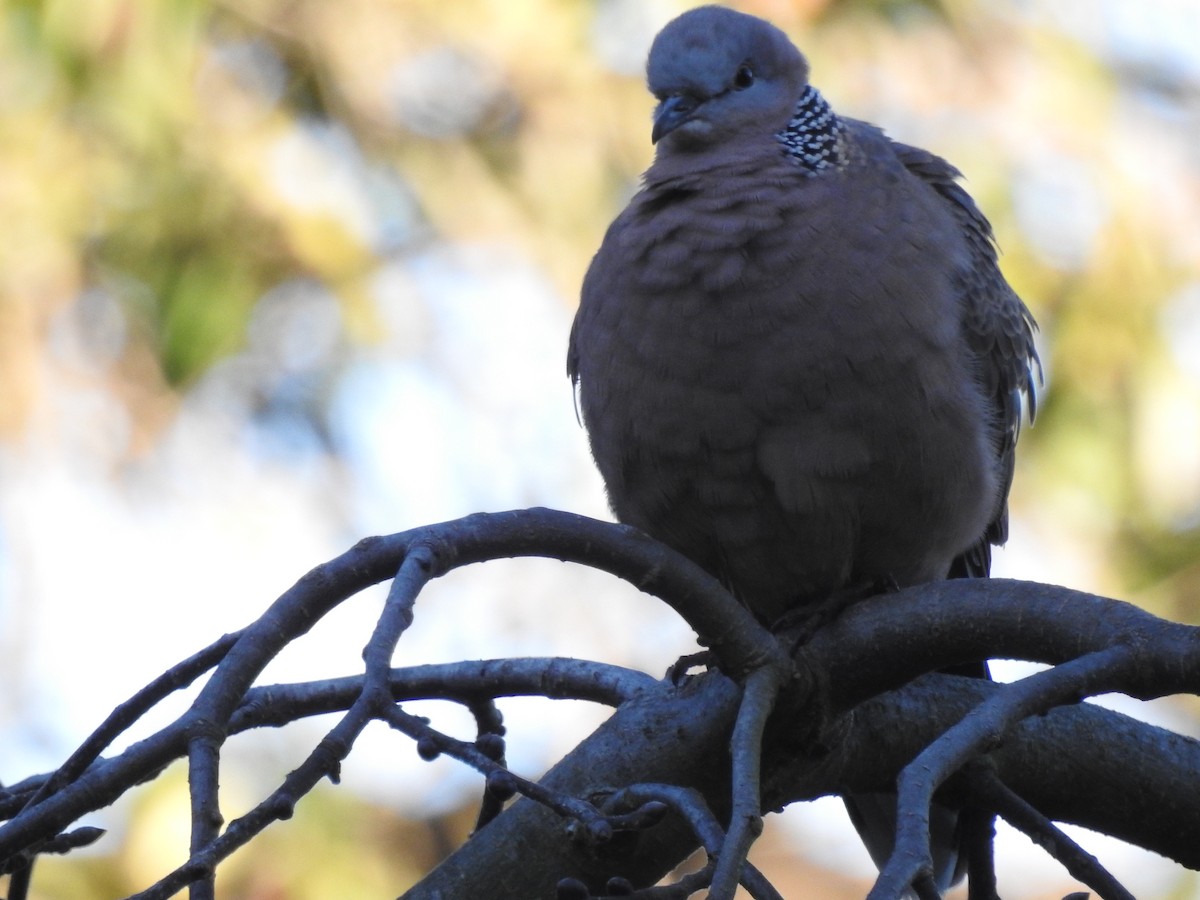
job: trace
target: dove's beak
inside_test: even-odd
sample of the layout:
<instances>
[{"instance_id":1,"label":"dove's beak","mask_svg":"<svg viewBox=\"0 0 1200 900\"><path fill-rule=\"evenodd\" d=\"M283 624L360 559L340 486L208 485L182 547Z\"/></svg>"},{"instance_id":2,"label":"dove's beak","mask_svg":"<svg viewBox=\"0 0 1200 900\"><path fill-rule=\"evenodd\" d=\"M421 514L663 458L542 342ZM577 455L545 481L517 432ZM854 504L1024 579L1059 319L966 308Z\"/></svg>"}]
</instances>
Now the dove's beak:
<instances>
[{"instance_id":1,"label":"dove's beak","mask_svg":"<svg viewBox=\"0 0 1200 900\"><path fill-rule=\"evenodd\" d=\"M654 114L654 121L651 139L655 144L666 135L691 119L693 115L701 104L700 100L693 95L681 93L671 95L659 103Z\"/></svg>"}]
</instances>

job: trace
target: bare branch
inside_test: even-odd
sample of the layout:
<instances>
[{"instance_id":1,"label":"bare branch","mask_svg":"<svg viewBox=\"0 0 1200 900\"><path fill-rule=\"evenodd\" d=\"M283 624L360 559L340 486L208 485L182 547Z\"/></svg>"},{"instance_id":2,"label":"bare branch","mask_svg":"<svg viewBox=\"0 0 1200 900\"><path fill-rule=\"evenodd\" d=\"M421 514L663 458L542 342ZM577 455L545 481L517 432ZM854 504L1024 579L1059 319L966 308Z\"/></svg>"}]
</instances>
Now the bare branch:
<instances>
[{"instance_id":1,"label":"bare branch","mask_svg":"<svg viewBox=\"0 0 1200 900\"><path fill-rule=\"evenodd\" d=\"M636 784L615 793L605 807L620 808L639 803L643 804L655 800L665 803L685 820L709 857L705 872L706 879L698 887L711 886L715 880L715 861L727 845L725 832L708 806L702 793L694 789L684 788L671 784ZM742 862L740 882L756 900L781 900L780 895L758 870L748 862ZM652 888L634 895L647 897L654 896ZM690 889L694 891L698 885L690 885Z\"/></svg>"},{"instance_id":2,"label":"bare branch","mask_svg":"<svg viewBox=\"0 0 1200 900\"><path fill-rule=\"evenodd\" d=\"M1194 866L1200 851L1188 837L1200 819L1200 797L1177 789L1200 768L1200 743L1091 705L1057 709L1019 724L1005 744L991 753L1000 777L1052 817L1121 836ZM627 704L542 780L556 789L586 796L608 785L664 780L700 791L718 818L728 815L728 735L738 708L736 690L717 673ZM828 735L828 744L796 746L787 729L769 728L764 753L764 809L828 794L868 790L890 780L906 761L1001 687L975 679L929 674L902 688L865 702ZM644 835L630 855L595 859L556 838L560 827L519 801L489 826L485 841L476 839L461 848L405 897L430 898L455 886L468 894L497 884L519 896L544 896L562 876L601 886L615 872L637 885L653 884L697 846L689 826L672 816ZM541 846L546 865L515 848ZM1070 786L1088 784L1086 792Z\"/></svg>"},{"instance_id":3,"label":"bare branch","mask_svg":"<svg viewBox=\"0 0 1200 900\"><path fill-rule=\"evenodd\" d=\"M198 677L218 663L238 639L239 632L225 635L212 644L168 670L115 709L55 773L43 781L37 791L28 799L27 807L35 805L81 775L116 738L168 695L188 686Z\"/></svg>"},{"instance_id":4,"label":"bare branch","mask_svg":"<svg viewBox=\"0 0 1200 900\"><path fill-rule=\"evenodd\" d=\"M970 772L971 792L981 803L985 803L1065 866L1071 875L1094 890L1104 900L1134 900L1133 896L1102 866L1096 858L1081 847L1035 808L1001 782L991 767L979 765Z\"/></svg>"},{"instance_id":5,"label":"bare branch","mask_svg":"<svg viewBox=\"0 0 1200 900\"><path fill-rule=\"evenodd\" d=\"M1139 648L1141 664L1128 672L1116 690L1144 700L1176 693L1200 693L1200 628L1161 619L1133 605L1057 586L1003 579L960 579L936 582L865 600L846 609L837 619L817 632L801 650L825 676L830 709L835 713L849 709L883 689L898 686L923 673L989 658L1021 659L1054 665L1125 643ZM862 657L846 653L845 647L870 648Z\"/></svg>"},{"instance_id":6,"label":"bare branch","mask_svg":"<svg viewBox=\"0 0 1200 900\"><path fill-rule=\"evenodd\" d=\"M443 699L470 705L477 700L517 696L538 696L553 699L583 700L614 707L658 685L658 680L642 672L599 662L558 657L464 661L392 669L389 676L390 697L397 702L425 699ZM363 675L309 682L252 687L230 720L230 735L255 727L284 725L305 717L346 710L362 691Z\"/></svg>"},{"instance_id":7,"label":"bare branch","mask_svg":"<svg viewBox=\"0 0 1200 900\"><path fill-rule=\"evenodd\" d=\"M933 868L930 854L929 813L934 791L954 772L978 755L1000 745L1018 722L1030 716L1095 693L1109 692L1126 680L1130 666L1139 660L1127 645L1119 645L1065 663L1012 684L1000 686L991 697L927 747L901 773L899 781L899 813L895 849L867 900L897 899L921 877L932 877Z\"/></svg>"},{"instance_id":8,"label":"bare branch","mask_svg":"<svg viewBox=\"0 0 1200 900\"><path fill-rule=\"evenodd\" d=\"M767 720L773 711L781 687L792 671L791 666L765 665L746 678L743 696L735 722L731 743L733 789L729 831L717 859L710 896L717 900L732 900L752 843L762 832L760 769L762 757L762 740Z\"/></svg>"},{"instance_id":9,"label":"bare branch","mask_svg":"<svg viewBox=\"0 0 1200 900\"><path fill-rule=\"evenodd\" d=\"M1179 835L1195 832L1200 800L1177 786L1200 771L1200 743L1084 705L1026 717L1103 689L1147 697L1200 690L1200 630L1157 619L1129 605L1045 585L975 579L932 584L855 604L811 635L792 662L782 645L710 577L682 557L628 529L546 509L476 516L363 542L302 578L255 622L167 672L114 713L59 772L0 791L0 816L16 816L0 828L0 860L27 860L79 817L108 803L182 754L189 758L194 827L188 860L139 897L165 897L191 883L195 897L212 896L216 864L293 807L322 777L337 779L341 763L369 721L384 720L414 739L427 754L449 752L481 770L493 799L516 790L538 799L515 802L411 894L433 897L448 886L467 895L539 896L574 879L594 890L651 885L700 842L689 807L676 804L661 823L650 828L651 806L616 814L595 805L621 787L669 782L699 793L716 822L729 822L704 874L718 898L755 877L742 863L766 809L826 793L886 789L906 763L923 754L904 780L902 857L895 883L926 893L924 819L935 788L970 805L970 778L952 775L981 754L995 765L998 778L1048 817L1092 826L1200 868L1200 849ZM607 570L671 604L711 646L722 670L675 685L598 663L551 660L501 660L395 670L390 666L424 584L461 566L497 557L531 555L576 561ZM231 733L340 710L340 721L268 798L223 829L216 789L223 743ZM494 698L520 693L583 698L620 706L612 719L538 784L522 780L504 767L503 724ZM313 684L253 687L267 663L347 597L388 577L394 579L382 614L365 644L362 674ZM190 709L164 729L108 760L98 756L114 737L169 693L216 666ZM1009 686L921 673L996 656L1038 660L1060 668ZM457 741L397 707L397 702L429 697L466 705L477 722L475 743ZM634 849L614 848L606 836L628 828L638 831Z\"/></svg>"}]
</instances>

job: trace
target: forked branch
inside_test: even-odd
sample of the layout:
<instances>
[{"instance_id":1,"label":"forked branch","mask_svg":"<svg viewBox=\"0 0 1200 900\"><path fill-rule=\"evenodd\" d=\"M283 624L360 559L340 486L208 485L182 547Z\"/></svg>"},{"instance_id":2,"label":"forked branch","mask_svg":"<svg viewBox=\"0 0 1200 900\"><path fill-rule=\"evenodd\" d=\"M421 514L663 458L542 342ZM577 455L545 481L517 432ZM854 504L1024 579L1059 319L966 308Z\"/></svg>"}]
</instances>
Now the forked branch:
<instances>
[{"instance_id":1,"label":"forked branch","mask_svg":"<svg viewBox=\"0 0 1200 900\"><path fill-rule=\"evenodd\" d=\"M1092 707L1057 708L1101 691L1119 690L1141 698L1200 690L1198 630L1160 620L1126 604L1042 585L985 580L936 583L854 604L805 642L795 657L710 577L674 552L626 528L545 509L476 516L362 542L342 556L311 571L248 627L226 636L156 679L113 714L56 773L31 778L0 791L0 863L26 880L34 854L69 848L97 836L71 826L185 755L189 760L193 841L184 861L139 897L166 897L188 885L196 899L215 894L214 873L223 858L284 817L324 778L335 779L367 723L382 720L415 742L422 756L452 755L480 772L486 786L478 833L409 895L416 898L463 891L471 895L545 896L559 885L661 894L709 886L713 897L731 897L739 881L756 896L771 897L774 889L744 861L766 810L820 794L885 789L900 771L902 836L875 895L896 896L908 886L929 894L926 817L934 790L960 792L963 802L1019 817L1075 821L1144 845L1189 866L1200 867L1200 849L1178 836L1200 827L1200 800L1176 786L1200 778L1200 744ZM710 648L720 670L675 684L597 662L570 660L499 660L406 668L391 667L425 584L464 565L509 556L545 556L602 568L670 604ZM251 811L225 826L217 795L224 742L233 733L329 712L343 714L301 765ZM302 684L255 686L265 666L338 604L371 584L392 579L388 601L364 649L364 671L340 679ZM502 721L494 699L519 694L586 699L617 707L615 715L538 783L507 769ZM102 755L120 734L164 698L209 673L193 705L167 727L112 757ZM924 673L992 655L1035 660L1058 668L1008 686ZM435 698L460 703L476 717L475 740L454 738L399 707L408 700ZM654 883L698 845L709 853L709 864L670 889ZM1062 858L1106 898L1121 891L1066 850ZM539 859L512 856L517 837L540 848ZM981 759L993 774L974 797L970 788ZM513 793L526 797L496 815ZM1105 753L1093 754L1100 733Z\"/></svg>"}]
</instances>

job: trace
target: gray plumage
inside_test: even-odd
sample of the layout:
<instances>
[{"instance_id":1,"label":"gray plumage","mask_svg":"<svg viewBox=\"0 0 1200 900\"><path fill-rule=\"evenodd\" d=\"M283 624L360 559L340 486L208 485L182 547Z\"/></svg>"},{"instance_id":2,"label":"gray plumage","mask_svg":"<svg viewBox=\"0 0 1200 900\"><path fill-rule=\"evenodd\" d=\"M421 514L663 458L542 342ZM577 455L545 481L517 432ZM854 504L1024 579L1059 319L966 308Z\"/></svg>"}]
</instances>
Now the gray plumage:
<instances>
[{"instance_id":1,"label":"gray plumage","mask_svg":"<svg viewBox=\"0 0 1200 900\"><path fill-rule=\"evenodd\" d=\"M613 223L585 278L567 358L594 454L616 516L674 547L713 573L766 622L844 589L894 582L902 586L958 575L987 574L991 544L1003 542L1022 391L1033 401L1033 319L999 273L989 224L956 181L957 170L931 153L890 140L873 125L835 115L807 80L807 63L782 32L761 20L719 7L701 7L673 20L655 40L648 64L648 85L659 101L654 130L659 149L641 190Z\"/></svg>"},{"instance_id":2,"label":"gray plumage","mask_svg":"<svg viewBox=\"0 0 1200 900\"><path fill-rule=\"evenodd\" d=\"M871 124L836 115L809 82L807 61L782 32L762 20L710 5L686 13L667 25L653 43L647 69L649 88L658 100L652 135L658 150L640 191L612 224L586 276L567 359L593 452L615 515L680 551L711 572L766 623L835 594L989 573L991 547L1007 538L1007 503L1024 393L1033 413L1035 357L1032 316L999 273L990 225L957 181L958 171L934 154L890 140ZM847 807L878 862L890 852L895 798L867 795L847 798ZM935 859L943 885L955 875L958 854L955 811L934 807Z\"/></svg>"}]
</instances>

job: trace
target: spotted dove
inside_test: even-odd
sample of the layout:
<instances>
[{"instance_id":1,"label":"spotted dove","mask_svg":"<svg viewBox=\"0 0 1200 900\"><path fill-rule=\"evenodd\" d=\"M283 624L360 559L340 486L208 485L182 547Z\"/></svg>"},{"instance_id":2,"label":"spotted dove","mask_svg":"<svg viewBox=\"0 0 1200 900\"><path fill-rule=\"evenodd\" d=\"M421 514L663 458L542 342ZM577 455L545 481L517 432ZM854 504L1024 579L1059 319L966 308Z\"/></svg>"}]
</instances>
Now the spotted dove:
<instances>
[{"instance_id":1,"label":"spotted dove","mask_svg":"<svg viewBox=\"0 0 1200 900\"><path fill-rule=\"evenodd\" d=\"M640 190L610 227L586 275L567 357L593 453L616 517L677 549L717 577L766 624L842 592L989 573L991 547L1007 538L1007 502L1024 393L1033 412L1035 363L1032 316L1000 274L990 225L957 181L959 171L932 153L891 140L875 126L836 114L808 80L808 63L783 32L762 20L712 5L687 12L667 25L653 42L646 71L656 102L652 135L657 151Z\"/></svg>"}]
</instances>

